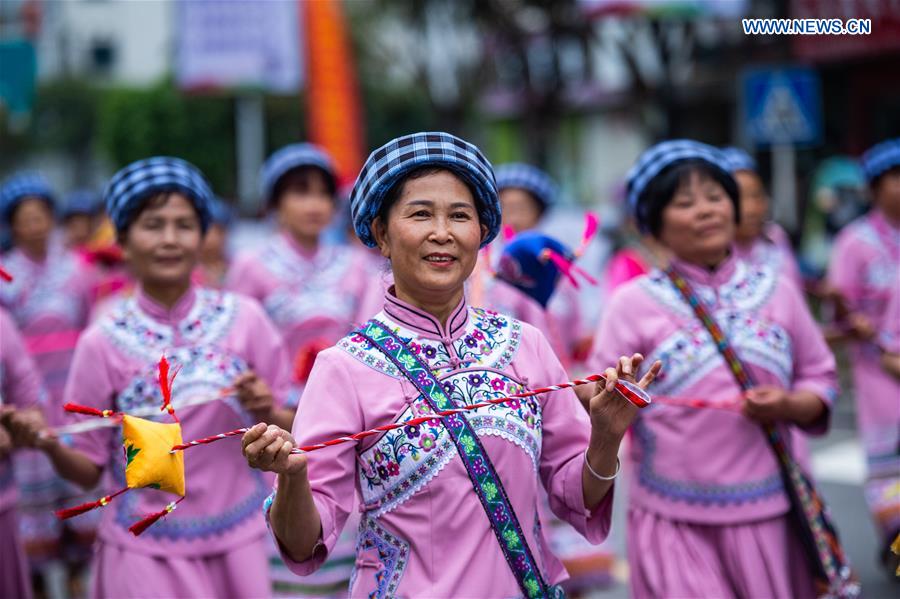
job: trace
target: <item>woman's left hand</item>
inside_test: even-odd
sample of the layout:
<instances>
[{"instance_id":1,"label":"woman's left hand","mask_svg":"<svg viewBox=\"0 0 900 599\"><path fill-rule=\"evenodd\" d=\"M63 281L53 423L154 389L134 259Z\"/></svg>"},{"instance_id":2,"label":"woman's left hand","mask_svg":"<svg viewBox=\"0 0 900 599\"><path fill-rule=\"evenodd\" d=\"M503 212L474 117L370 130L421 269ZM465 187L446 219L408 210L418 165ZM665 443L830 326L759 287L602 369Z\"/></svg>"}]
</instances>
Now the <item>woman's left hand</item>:
<instances>
[{"instance_id":1,"label":"woman's left hand","mask_svg":"<svg viewBox=\"0 0 900 599\"><path fill-rule=\"evenodd\" d=\"M767 423L779 420L789 420L791 416L791 400L790 393L786 390L778 387L767 385L762 385L745 392L742 411L745 416L758 422Z\"/></svg>"},{"instance_id":2,"label":"woman's left hand","mask_svg":"<svg viewBox=\"0 0 900 599\"><path fill-rule=\"evenodd\" d=\"M606 381L596 383L595 392L589 403L589 411L593 432L611 435L618 439L622 438L632 422L639 408L638 408L615 391L615 384L620 379L635 383L634 375L645 358L640 354L636 353L630 357L624 356L620 357L615 368L607 368L605 372ZM645 390L653 381L661 369L661 361L656 361L637 384Z\"/></svg>"},{"instance_id":3,"label":"woman's left hand","mask_svg":"<svg viewBox=\"0 0 900 599\"><path fill-rule=\"evenodd\" d=\"M241 374L234 380L233 385L238 399L242 406L252 415L255 420L269 423L273 421L275 401L269 388L265 381L257 375L254 371L250 370Z\"/></svg>"}]
</instances>

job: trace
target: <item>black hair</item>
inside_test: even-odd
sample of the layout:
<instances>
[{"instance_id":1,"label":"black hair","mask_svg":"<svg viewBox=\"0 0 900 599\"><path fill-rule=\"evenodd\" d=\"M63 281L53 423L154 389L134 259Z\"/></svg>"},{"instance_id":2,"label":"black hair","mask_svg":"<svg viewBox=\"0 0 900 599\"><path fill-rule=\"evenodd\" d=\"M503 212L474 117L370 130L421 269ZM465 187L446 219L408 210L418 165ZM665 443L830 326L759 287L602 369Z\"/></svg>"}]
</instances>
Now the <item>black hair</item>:
<instances>
[{"instance_id":1,"label":"black hair","mask_svg":"<svg viewBox=\"0 0 900 599\"><path fill-rule=\"evenodd\" d=\"M735 224L740 222L739 192L736 182L730 173L703 160L697 159L689 159L672 164L664 169L650 181L637 201L637 221L655 237L659 237L662 227L662 217L665 207L671 202L681 185L685 184L693 173L710 179L722 186L734 205Z\"/></svg>"},{"instance_id":2,"label":"black hair","mask_svg":"<svg viewBox=\"0 0 900 599\"><path fill-rule=\"evenodd\" d=\"M170 190L168 191L159 191L149 194L140 200L129 213L122 227L118 228L116 232L117 241L121 244L124 242L128 232L131 227L145 210L160 207L165 205L174 193L184 193L177 190ZM201 215L194 201L188 198L200 224L202 225L202 220Z\"/></svg>"},{"instance_id":3,"label":"black hair","mask_svg":"<svg viewBox=\"0 0 900 599\"><path fill-rule=\"evenodd\" d=\"M384 198L376 216L383 223L387 222L387 217L391 209L399 199L403 192L406 182L442 172L447 172L453 175L465 184L474 199L477 214L480 222L482 210L481 202L473 187L466 178L461 176L453 170L439 165L424 165L413 169L404 175L385 193Z\"/></svg>"},{"instance_id":4,"label":"black hair","mask_svg":"<svg viewBox=\"0 0 900 599\"><path fill-rule=\"evenodd\" d=\"M278 178L275 184L269 200L270 207L277 208L284 193L290 189L296 189L302 192L308 192L312 186L312 178L317 175L322 177L331 200L336 201L337 189L337 181L331 173L320 167L312 165L303 165L291 169Z\"/></svg>"}]
</instances>

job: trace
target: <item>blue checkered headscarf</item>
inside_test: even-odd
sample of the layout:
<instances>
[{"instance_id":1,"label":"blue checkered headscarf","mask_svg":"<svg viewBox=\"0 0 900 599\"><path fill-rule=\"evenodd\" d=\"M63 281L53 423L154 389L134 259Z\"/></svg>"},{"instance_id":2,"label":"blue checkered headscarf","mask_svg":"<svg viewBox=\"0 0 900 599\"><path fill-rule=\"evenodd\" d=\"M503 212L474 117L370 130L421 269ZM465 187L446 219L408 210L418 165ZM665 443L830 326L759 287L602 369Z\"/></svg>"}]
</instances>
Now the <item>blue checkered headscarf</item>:
<instances>
[{"instance_id":1,"label":"blue checkered headscarf","mask_svg":"<svg viewBox=\"0 0 900 599\"><path fill-rule=\"evenodd\" d=\"M272 154L266 161L261 170L261 193L267 203L272 204L274 191L280 179L291 170L302 167L315 167L321 169L331 181L332 187L336 185L336 172L332 159L322 147L308 143L296 143L283 147Z\"/></svg>"},{"instance_id":2,"label":"blue checkered headscarf","mask_svg":"<svg viewBox=\"0 0 900 599\"><path fill-rule=\"evenodd\" d=\"M420 167L430 166L448 169L465 181L473 191L481 224L488 228L488 233L482 242L482 247L494 239L500 229L501 213L493 168L488 160L476 146L450 134L442 132L422 132L396 138L375 151L369 156L358 177L351 193L351 216L355 231L362 242L369 247L375 247L376 243L371 230L371 224L381 208L387 195L409 172Z\"/></svg>"},{"instance_id":3,"label":"blue checkered headscarf","mask_svg":"<svg viewBox=\"0 0 900 599\"><path fill-rule=\"evenodd\" d=\"M757 162L745 151L736 147L727 147L720 150L725 161L729 165L729 169L732 174L742 170L756 172L757 170Z\"/></svg>"},{"instance_id":4,"label":"blue checkered headscarf","mask_svg":"<svg viewBox=\"0 0 900 599\"><path fill-rule=\"evenodd\" d=\"M55 201L55 195L48 181L39 173L35 171L25 171L9 176L0 188L0 215L5 223L10 224L13 213L22 201L29 197L36 197L44 199L53 209Z\"/></svg>"},{"instance_id":5,"label":"blue checkered headscarf","mask_svg":"<svg viewBox=\"0 0 900 599\"><path fill-rule=\"evenodd\" d=\"M214 197L210 203L210 218L211 224L215 224L227 229L232 223L234 219L234 212L231 206L218 197Z\"/></svg>"},{"instance_id":6,"label":"blue checkered headscarf","mask_svg":"<svg viewBox=\"0 0 900 599\"><path fill-rule=\"evenodd\" d=\"M871 183L875 181L880 175L889 170L900 165L900 138L894 138L880 143L867 150L860 159L861 166L867 180Z\"/></svg>"},{"instance_id":7,"label":"blue checkered headscarf","mask_svg":"<svg viewBox=\"0 0 900 599\"><path fill-rule=\"evenodd\" d=\"M61 212L61 217L66 218L77 215L83 215L92 216L101 211L101 199L100 194L92 190L86 189L80 189L71 192L64 197Z\"/></svg>"},{"instance_id":8,"label":"blue checkered headscarf","mask_svg":"<svg viewBox=\"0 0 900 599\"><path fill-rule=\"evenodd\" d=\"M205 233L210 222L210 205L214 196L212 190L201 172L188 162L179 158L159 156L133 162L116 173L109 182L104 192L106 210L117 231L122 232L127 228L134 218L134 212L141 202L153 194L169 192L180 192L192 201L200 217L201 230Z\"/></svg>"},{"instance_id":9,"label":"blue checkered headscarf","mask_svg":"<svg viewBox=\"0 0 900 599\"><path fill-rule=\"evenodd\" d=\"M541 205L543 210L550 208L556 203L558 188L556 184L550 176L539 168L523 163L510 163L496 167L496 179L497 187L500 192L508 188L520 188L530 193Z\"/></svg>"},{"instance_id":10,"label":"blue checkered headscarf","mask_svg":"<svg viewBox=\"0 0 900 599\"><path fill-rule=\"evenodd\" d=\"M641 208L644 201L644 193L652 180L670 166L688 160L700 161L722 171L730 178L731 168L721 151L712 146L688 139L680 139L661 142L644 151L629 171L626 179L628 207L642 231L648 231L648 226L646 210Z\"/></svg>"}]
</instances>

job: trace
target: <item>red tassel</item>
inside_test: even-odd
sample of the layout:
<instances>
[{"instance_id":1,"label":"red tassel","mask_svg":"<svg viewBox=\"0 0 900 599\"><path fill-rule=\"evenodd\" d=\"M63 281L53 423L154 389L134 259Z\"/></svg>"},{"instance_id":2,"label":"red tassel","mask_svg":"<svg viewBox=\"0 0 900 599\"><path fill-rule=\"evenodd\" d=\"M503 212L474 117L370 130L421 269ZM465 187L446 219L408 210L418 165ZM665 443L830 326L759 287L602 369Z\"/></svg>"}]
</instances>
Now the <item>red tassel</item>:
<instances>
[{"instance_id":1,"label":"red tassel","mask_svg":"<svg viewBox=\"0 0 900 599\"><path fill-rule=\"evenodd\" d=\"M599 224L599 220L596 214L590 211L585 213L585 228L583 234L581 243L574 253L576 258L581 257L586 250L590 242L596 233Z\"/></svg>"},{"instance_id":2,"label":"red tassel","mask_svg":"<svg viewBox=\"0 0 900 599\"><path fill-rule=\"evenodd\" d=\"M504 242L509 243L516 235L515 229L510 225L503 225L502 229L502 233Z\"/></svg>"},{"instance_id":3,"label":"red tassel","mask_svg":"<svg viewBox=\"0 0 900 599\"><path fill-rule=\"evenodd\" d=\"M63 520L74 517L92 510L96 508L105 506L115 497L129 490L127 487L126 487L110 495L105 496L95 501L86 503L81 505L56 511L55 514L59 519Z\"/></svg>"},{"instance_id":4,"label":"red tassel","mask_svg":"<svg viewBox=\"0 0 900 599\"><path fill-rule=\"evenodd\" d=\"M7 282L12 282L13 280L13 276L1 267L0 268L0 279L2 279Z\"/></svg>"},{"instance_id":5,"label":"red tassel","mask_svg":"<svg viewBox=\"0 0 900 599\"><path fill-rule=\"evenodd\" d=\"M543 250L542 255L553 262L564 276L569 280L577 290L579 287L578 283L571 271L572 265L568 260L554 251L548 248Z\"/></svg>"},{"instance_id":6,"label":"red tassel","mask_svg":"<svg viewBox=\"0 0 900 599\"><path fill-rule=\"evenodd\" d=\"M75 413L100 417L110 417L119 415L119 413L109 410L100 410L95 408L72 403L67 403L63 406L65 411Z\"/></svg>"},{"instance_id":7,"label":"red tassel","mask_svg":"<svg viewBox=\"0 0 900 599\"><path fill-rule=\"evenodd\" d=\"M163 398L163 405L161 410L167 410L175 422L180 422L171 403L171 392L172 383L178 372L177 370L173 373L171 379L169 377L169 364L164 354L159 361L159 372L158 379L160 388Z\"/></svg>"},{"instance_id":8,"label":"red tassel","mask_svg":"<svg viewBox=\"0 0 900 599\"><path fill-rule=\"evenodd\" d=\"M138 536L161 518L172 512L175 508L184 498L183 496L177 500L166 505L164 509L141 520L129 527L129 531L136 536Z\"/></svg>"}]
</instances>

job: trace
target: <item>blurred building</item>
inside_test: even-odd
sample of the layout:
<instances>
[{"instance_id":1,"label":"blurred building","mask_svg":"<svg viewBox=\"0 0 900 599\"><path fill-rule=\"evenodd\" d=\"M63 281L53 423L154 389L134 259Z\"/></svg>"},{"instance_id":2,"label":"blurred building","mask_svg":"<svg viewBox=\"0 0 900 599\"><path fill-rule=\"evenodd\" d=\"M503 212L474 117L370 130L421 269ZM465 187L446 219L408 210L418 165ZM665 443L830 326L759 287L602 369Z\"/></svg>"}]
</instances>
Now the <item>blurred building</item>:
<instances>
[{"instance_id":1,"label":"blurred building","mask_svg":"<svg viewBox=\"0 0 900 599\"><path fill-rule=\"evenodd\" d=\"M156 83L170 71L173 56L172 43L174 32L172 25L175 3L164 1L121 2L114 0L3 0L0 12L0 38L7 39L21 37L33 40L38 57L38 79L46 81L61 78L88 78L97 83L142 86Z\"/></svg>"}]
</instances>

